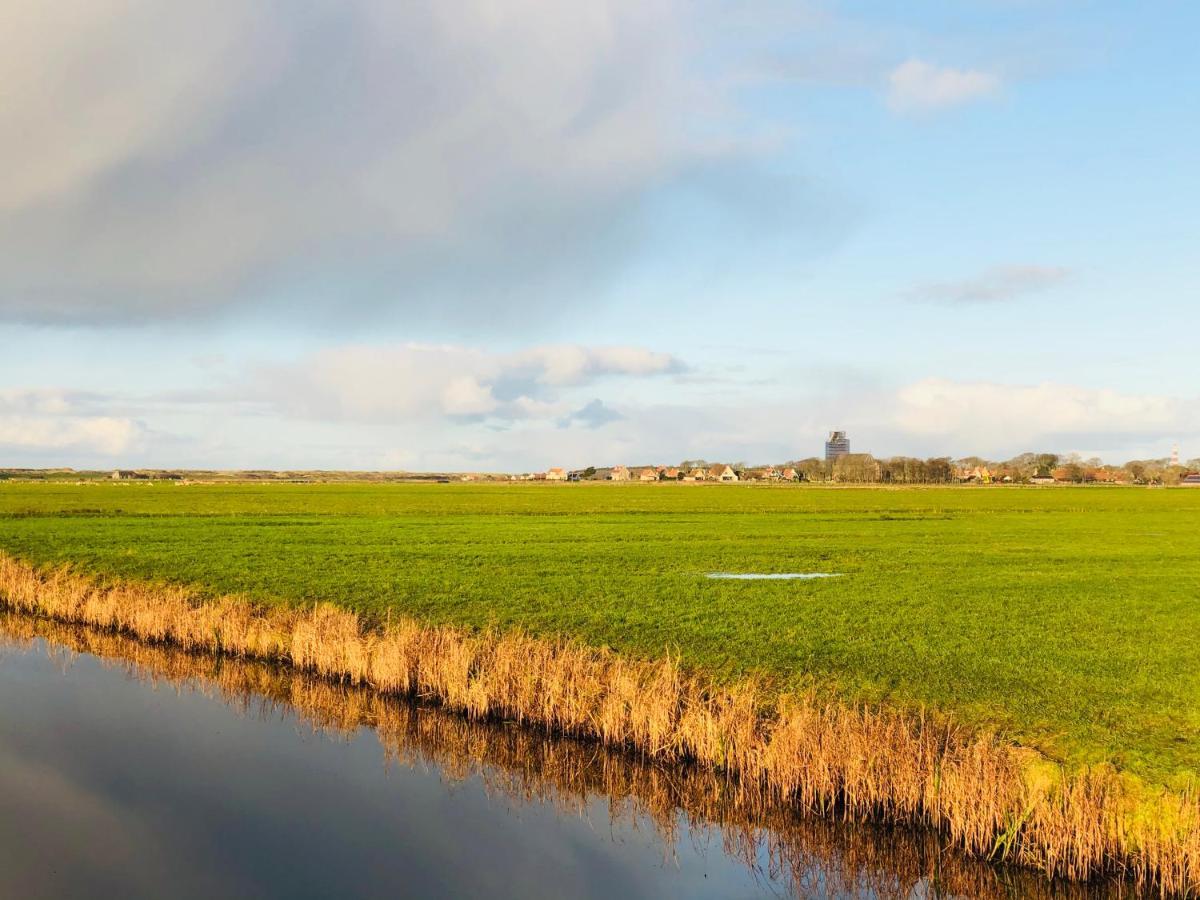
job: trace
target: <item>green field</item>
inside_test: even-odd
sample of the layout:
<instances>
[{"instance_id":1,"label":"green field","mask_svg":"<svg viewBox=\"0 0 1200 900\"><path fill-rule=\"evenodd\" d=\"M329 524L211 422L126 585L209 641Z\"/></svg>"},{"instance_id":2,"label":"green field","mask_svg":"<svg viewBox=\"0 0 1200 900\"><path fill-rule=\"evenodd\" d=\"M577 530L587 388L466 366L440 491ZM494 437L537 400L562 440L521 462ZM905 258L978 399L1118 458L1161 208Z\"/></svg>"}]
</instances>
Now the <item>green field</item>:
<instances>
[{"instance_id":1,"label":"green field","mask_svg":"<svg viewBox=\"0 0 1200 900\"><path fill-rule=\"evenodd\" d=\"M1015 739L1073 764L1106 760L1155 781L1177 783L1200 766L1200 491L1123 488L938 488L901 490L729 485L196 485L146 484L38 485L0 483L0 549L38 563L70 562L102 574L173 581L280 602L330 600L381 618L388 610L464 625L519 625L539 633L564 633L630 653L657 656L668 648L722 678L763 672L784 687L809 684L853 698L943 709L968 726L998 726ZM705 572L841 572L840 578L801 582L712 581Z\"/></svg>"}]
</instances>

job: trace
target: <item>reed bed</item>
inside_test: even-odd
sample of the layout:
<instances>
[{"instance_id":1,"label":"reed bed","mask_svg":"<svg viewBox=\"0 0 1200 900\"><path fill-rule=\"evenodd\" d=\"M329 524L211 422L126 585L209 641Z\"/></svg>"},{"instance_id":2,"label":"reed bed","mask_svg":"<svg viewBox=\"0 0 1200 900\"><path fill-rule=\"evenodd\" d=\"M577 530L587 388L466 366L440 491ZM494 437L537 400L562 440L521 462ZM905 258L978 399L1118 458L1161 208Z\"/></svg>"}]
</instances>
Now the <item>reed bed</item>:
<instances>
[{"instance_id":1,"label":"reed bed","mask_svg":"<svg viewBox=\"0 0 1200 900\"><path fill-rule=\"evenodd\" d=\"M44 571L0 553L0 595L11 609L184 648L288 665L366 693L431 699L472 721L509 720L635 752L653 765L683 763L723 775L733 791L759 802L853 822L932 827L948 845L972 855L1040 870L1049 877L1080 881L1107 876L1129 878L1137 888L1184 896L1200 891L1200 800L1193 791L1173 792L1134 784L1106 765L1068 773L992 734L969 734L936 717L823 701L812 695L781 696L755 680L726 686L682 667L674 657L637 661L568 640L540 638L517 631L477 633L405 619L368 627L353 613L323 603L307 608L257 606L239 597L203 599L183 587L101 581L64 569Z\"/></svg>"},{"instance_id":2,"label":"reed bed","mask_svg":"<svg viewBox=\"0 0 1200 900\"><path fill-rule=\"evenodd\" d=\"M477 777L496 799L516 804L545 803L565 814L588 816L601 801L613 823L655 829L668 855L676 852L683 820L694 830L715 830L725 853L802 896L872 896L887 900L925 896L968 896L985 900L1020 897L1036 900L1094 900L1127 896L1131 886L1115 879L1101 885L1053 884L1029 870L989 865L952 849L932 830L843 824L773 800L768 792L750 790L712 770L684 763L667 763L594 742L553 735L546 729L470 718L409 699L382 694L368 687L321 679L290 667L263 661L225 657L142 641L112 631L0 611L0 641L31 643L39 638L68 667L74 653L88 654L142 682L217 698L242 714L261 718L289 716L335 739L351 739L366 726L379 738L387 765L432 768L451 782Z\"/></svg>"}]
</instances>

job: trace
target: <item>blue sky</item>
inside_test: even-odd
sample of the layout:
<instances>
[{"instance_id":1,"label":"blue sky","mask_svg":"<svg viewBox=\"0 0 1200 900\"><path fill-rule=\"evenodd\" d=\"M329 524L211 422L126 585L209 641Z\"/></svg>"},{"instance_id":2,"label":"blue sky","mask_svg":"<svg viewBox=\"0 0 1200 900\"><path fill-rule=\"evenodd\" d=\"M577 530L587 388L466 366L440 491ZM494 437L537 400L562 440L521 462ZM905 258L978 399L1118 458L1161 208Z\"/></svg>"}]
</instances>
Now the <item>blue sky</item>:
<instances>
[{"instance_id":1,"label":"blue sky","mask_svg":"<svg viewBox=\"0 0 1200 900\"><path fill-rule=\"evenodd\" d=\"M70 8L21 0L0 36L0 165L0 464L529 470L554 465L671 462L687 457L771 462L816 454L828 428L849 429L855 449L887 454L1007 456L1042 449L1106 458L1200 456L1200 394L1195 332L1200 221L1200 70L1190 41L1200 28L1196 5L966 0L957 3L471 2L212 3L191 10L126 0Z\"/></svg>"}]
</instances>

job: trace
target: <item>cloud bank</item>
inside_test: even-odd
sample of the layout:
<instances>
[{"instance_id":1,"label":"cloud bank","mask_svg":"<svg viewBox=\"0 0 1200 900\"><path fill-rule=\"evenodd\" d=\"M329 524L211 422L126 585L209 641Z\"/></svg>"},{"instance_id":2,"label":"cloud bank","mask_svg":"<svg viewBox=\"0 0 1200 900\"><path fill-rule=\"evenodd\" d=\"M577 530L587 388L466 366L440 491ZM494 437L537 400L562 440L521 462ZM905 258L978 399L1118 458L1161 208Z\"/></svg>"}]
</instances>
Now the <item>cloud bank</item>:
<instances>
[{"instance_id":1,"label":"cloud bank","mask_svg":"<svg viewBox=\"0 0 1200 900\"><path fill-rule=\"evenodd\" d=\"M720 74L699 69L693 61L706 19L680 0L600 0L582 5L545 2L323 0L301 5L220 0L173 9L151 0L100 0L79 7L15 0L0 34L0 169L0 319L46 322L133 322L271 301L294 316L311 307L347 312L356 307L388 307L409 316L499 325L523 313L581 301L635 252L647 207L666 185L690 184L702 191L716 168L745 166L752 150L715 125L726 115Z\"/></svg>"},{"instance_id":2,"label":"cloud bank","mask_svg":"<svg viewBox=\"0 0 1200 900\"><path fill-rule=\"evenodd\" d=\"M571 389L591 387L608 378L644 378L684 372L684 362L669 354L628 346L587 347L580 345L549 345L504 354L464 345L399 344L342 346L324 349L289 364L255 367L237 382L211 395L199 394L204 401L233 401L290 416L327 421L352 421L380 424L451 419L509 422L536 419L552 420L565 418L593 425L612 416L600 403L570 413L568 402Z\"/></svg>"},{"instance_id":3,"label":"cloud bank","mask_svg":"<svg viewBox=\"0 0 1200 900\"><path fill-rule=\"evenodd\" d=\"M881 455L980 455L1001 459L1026 450L1086 451L1114 460L1163 455L1172 442L1199 443L1200 400L1179 396L1131 393L1060 383L1023 384L926 378L894 386L856 381L837 388L787 379L778 383L729 384L717 395L676 374L685 368L675 357L636 347L547 346L507 352L457 345L341 345L279 364L248 366L224 385L168 395L106 397L59 390L6 391L0 397L0 445L11 465L390 468L522 471L552 465L670 462L697 457L767 463L818 455L825 432L834 426L849 429L855 449Z\"/></svg>"},{"instance_id":4,"label":"cloud bank","mask_svg":"<svg viewBox=\"0 0 1200 900\"><path fill-rule=\"evenodd\" d=\"M55 390L10 390L0 390L0 447L19 452L32 451L60 451L84 455L116 456L137 449L143 437L143 428L135 420L125 417L99 414L89 409L90 399L87 395Z\"/></svg>"}]
</instances>

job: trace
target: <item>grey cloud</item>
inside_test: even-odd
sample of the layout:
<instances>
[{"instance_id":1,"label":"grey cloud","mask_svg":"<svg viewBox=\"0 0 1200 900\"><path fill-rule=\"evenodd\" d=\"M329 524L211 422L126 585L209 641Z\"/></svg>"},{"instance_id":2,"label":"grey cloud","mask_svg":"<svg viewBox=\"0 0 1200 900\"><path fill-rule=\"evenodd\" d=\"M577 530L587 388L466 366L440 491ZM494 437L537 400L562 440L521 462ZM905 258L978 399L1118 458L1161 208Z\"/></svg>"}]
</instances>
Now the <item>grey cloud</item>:
<instances>
[{"instance_id":1,"label":"grey cloud","mask_svg":"<svg viewBox=\"0 0 1200 900\"><path fill-rule=\"evenodd\" d=\"M906 294L909 299L960 304L996 303L1014 300L1059 286L1070 278L1072 272L1064 267L1040 265L1010 265L991 268L973 277L957 280L928 282L911 288Z\"/></svg>"},{"instance_id":2,"label":"grey cloud","mask_svg":"<svg viewBox=\"0 0 1200 900\"><path fill-rule=\"evenodd\" d=\"M575 424L594 429L625 418L622 414L608 407L600 399L595 398L581 408L574 411L559 421L560 427L569 427Z\"/></svg>"},{"instance_id":3,"label":"grey cloud","mask_svg":"<svg viewBox=\"0 0 1200 900\"><path fill-rule=\"evenodd\" d=\"M651 223L654 198L665 186L689 184L704 192L726 177L751 177L756 165L748 148L696 137L724 117L721 86L689 69L702 20L678 0L557 4L525 0L497 8L481 0L455 4L364 1L250 5L224 0L174 10L148 0L104 0L88 7L68 34L46 4L20 0L19 26L0 38L0 73L9 97L0 113L0 159L7 175L0 189L0 317L47 322L130 321L205 313L255 302L293 318L309 306L343 318L388 308L410 321L430 318L499 328L588 299L637 249ZM782 217L798 198L775 200Z\"/></svg>"}]
</instances>

